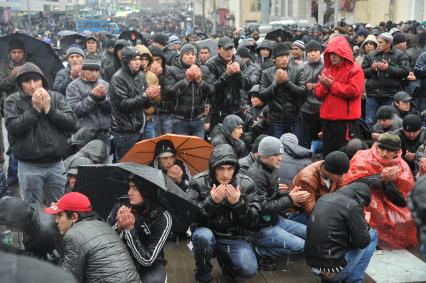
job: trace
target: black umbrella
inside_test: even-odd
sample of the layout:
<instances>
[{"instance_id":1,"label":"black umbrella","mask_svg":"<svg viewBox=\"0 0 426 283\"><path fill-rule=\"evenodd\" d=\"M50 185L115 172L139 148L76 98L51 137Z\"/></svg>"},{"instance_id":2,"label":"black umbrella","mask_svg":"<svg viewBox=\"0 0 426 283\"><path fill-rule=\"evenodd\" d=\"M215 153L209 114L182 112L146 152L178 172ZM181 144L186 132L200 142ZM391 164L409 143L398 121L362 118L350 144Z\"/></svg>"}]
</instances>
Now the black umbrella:
<instances>
[{"instance_id":1,"label":"black umbrella","mask_svg":"<svg viewBox=\"0 0 426 283\"><path fill-rule=\"evenodd\" d=\"M148 46L148 42L147 40L142 34L135 30L127 30L129 31L125 31L120 34L119 39L123 39L134 42L131 39L131 35L133 32L136 36L135 42L138 40L140 40L142 45Z\"/></svg>"},{"instance_id":2,"label":"black umbrella","mask_svg":"<svg viewBox=\"0 0 426 283\"><path fill-rule=\"evenodd\" d=\"M84 49L84 43L86 39L86 38L84 35L75 33L77 34L75 34L67 35L62 38L60 42L61 48L64 54L69 47L70 45L75 44L75 40L79 38L80 42L78 45L83 49Z\"/></svg>"},{"instance_id":3,"label":"black umbrella","mask_svg":"<svg viewBox=\"0 0 426 283\"><path fill-rule=\"evenodd\" d=\"M65 36L79 34L75 31L65 30L63 30L59 32L58 31L57 35L63 37Z\"/></svg>"},{"instance_id":4,"label":"black umbrella","mask_svg":"<svg viewBox=\"0 0 426 283\"><path fill-rule=\"evenodd\" d=\"M56 75L58 71L64 67L59 58L52 47L44 42L31 37L24 34L19 33L15 33L4 37L0 37L0 60L7 64L9 61L8 52L9 46L9 42L14 39L19 39L24 43L26 56L26 60L35 64L42 70L47 79L49 83L50 87L52 86Z\"/></svg>"},{"instance_id":5,"label":"black umbrella","mask_svg":"<svg viewBox=\"0 0 426 283\"><path fill-rule=\"evenodd\" d=\"M157 199L159 204L170 212L173 218L173 227L174 231L185 232L194 218L200 211L199 206L184 192L160 170L152 167L131 163L120 163L116 164L79 166L75 190L84 194L90 199L94 210L106 220L116 200L120 197L127 194L129 187L129 176L134 175L142 185L142 189L145 193L158 196Z\"/></svg>"},{"instance_id":6,"label":"black umbrella","mask_svg":"<svg viewBox=\"0 0 426 283\"><path fill-rule=\"evenodd\" d=\"M282 41L281 39L282 42L291 40L292 38L292 34L289 32L283 29L277 29L266 34L265 38L266 40L270 40L277 41L278 37L281 37Z\"/></svg>"}]
</instances>

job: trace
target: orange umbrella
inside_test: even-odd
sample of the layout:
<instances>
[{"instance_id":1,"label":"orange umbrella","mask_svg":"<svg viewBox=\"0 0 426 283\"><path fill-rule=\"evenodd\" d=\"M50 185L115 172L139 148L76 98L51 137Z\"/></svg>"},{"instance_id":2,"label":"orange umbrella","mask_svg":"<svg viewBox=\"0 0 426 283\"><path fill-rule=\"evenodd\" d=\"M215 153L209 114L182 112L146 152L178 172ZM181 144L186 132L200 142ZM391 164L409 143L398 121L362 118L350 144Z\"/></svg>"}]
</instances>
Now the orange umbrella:
<instances>
[{"instance_id":1,"label":"orange umbrella","mask_svg":"<svg viewBox=\"0 0 426 283\"><path fill-rule=\"evenodd\" d=\"M134 162L140 164L147 165L153 161L156 144L162 140L170 140L173 144L177 153L177 158L183 161L188 167L192 176L208 169L208 163L213 147L203 139L199 137L182 135L167 134L156 138L141 141L135 144L119 162Z\"/></svg>"}]
</instances>

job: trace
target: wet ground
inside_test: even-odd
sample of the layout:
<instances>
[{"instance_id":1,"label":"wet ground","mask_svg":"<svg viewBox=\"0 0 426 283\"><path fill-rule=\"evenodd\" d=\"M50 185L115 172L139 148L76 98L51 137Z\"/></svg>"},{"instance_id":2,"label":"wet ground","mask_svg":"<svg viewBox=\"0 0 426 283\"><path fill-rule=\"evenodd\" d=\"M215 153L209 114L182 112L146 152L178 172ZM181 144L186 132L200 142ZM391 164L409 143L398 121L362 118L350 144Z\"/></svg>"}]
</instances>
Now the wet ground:
<instances>
[{"instance_id":1,"label":"wet ground","mask_svg":"<svg viewBox=\"0 0 426 283\"><path fill-rule=\"evenodd\" d=\"M418 247L413 249L397 251L397 254L387 252L379 251L374 260L374 264L370 262L369 274L365 275L364 282L369 283L394 282L426 282L426 264L419 259ZM291 282L316 283L320 282L308 269L303 255L299 255L283 259L279 262L277 270L273 271L259 271L254 278L248 279L240 279L236 282L261 283L286 283ZM181 241L179 242L168 242L165 247L166 256L168 263L166 267L168 275L168 283L191 283L196 282L194 278L195 261L187 245L187 241ZM214 283L230 282L225 280L217 263L216 258L212 261L214 266L213 271ZM377 279L373 281L372 277Z\"/></svg>"},{"instance_id":2,"label":"wet ground","mask_svg":"<svg viewBox=\"0 0 426 283\"><path fill-rule=\"evenodd\" d=\"M397 283L408 282L426 282L426 263L420 259L418 247L408 250L404 250L392 252L378 252L370 263L364 282L369 283L389 283L393 282ZM259 271L254 278L248 279L240 279L236 282L261 283L301 283L320 282L308 269L303 255L299 255L283 259L279 262L277 270L273 271ZM187 245L188 241L174 241L166 243L165 247L166 257L168 263L166 267L168 276L168 283L191 283L195 282L194 275L195 261ZM214 278L212 283L221 283L230 282L225 280L217 263L216 258L213 261L213 274ZM3 123L3 133L5 144L5 149L8 148L7 134ZM8 156L5 155L6 163L5 161L6 168L8 163ZM13 189L19 191L18 186L14 186Z\"/></svg>"}]
</instances>

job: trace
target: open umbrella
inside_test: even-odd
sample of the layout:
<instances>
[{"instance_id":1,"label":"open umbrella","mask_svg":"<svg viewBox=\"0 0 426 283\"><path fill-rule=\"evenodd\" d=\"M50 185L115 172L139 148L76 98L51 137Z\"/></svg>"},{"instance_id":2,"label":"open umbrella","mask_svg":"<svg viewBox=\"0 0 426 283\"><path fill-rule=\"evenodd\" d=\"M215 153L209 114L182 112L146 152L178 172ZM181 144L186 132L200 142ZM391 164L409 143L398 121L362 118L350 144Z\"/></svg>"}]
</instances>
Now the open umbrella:
<instances>
[{"instance_id":1,"label":"open umbrella","mask_svg":"<svg viewBox=\"0 0 426 283\"><path fill-rule=\"evenodd\" d=\"M70 35L74 35L78 33L76 31L64 30L59 32L58 31L57 35L62 37Z\"/></svg>"},{"instance_id":2,"label":"open umbrella","mask_svg":"<svg viewBox=\"0 0 426 283\"><path fill-rule=\"evenodd\" d=\"M83 48L84 47L84 43L86 39L86 37L85 36L81 34L76 33L74 34L67 35L62 38L60 42L61 50L62 48L63 53L66 53L66 51L69 47L70 45L75 44L75 40L79 38L80 42L78 45Z\"/></svg>"},{"instance_id":3,"label":"open umbrella","mask_svg":"<svg viewBox=\"0 0 426 283\"><path fill-rule=\"evenodd\" d=\"M292 35L290 32L283 29L277 29L266 34L265 38L266 40L270 40L277 41L278 37L281 37L282 41L281 39L282 42L291 40L292 39Z\"/></svg>"},{"instance_id":4,"label":"open umbrella","mask_svg":"<svg viewBox=\"0 0 426 283\"><path fill-rule=\"evenodd\" d=\"M173 218L173 227L174 231L185 232L194 218L200 211L199 206L183 191L158 169L142 165L130 163L120 163L116 164L78 166L78 172L76 186L74 190L85 194L90 200L94 210L106 220L116 200L120 197L127 194L129 187L129 177L139 178L138 180L141 185L144 194L155 195L159 205L168 210L171 214Z\"/></svg>"},{"instance_id":5,"label":"open umbrella","mask_svg":"<svg viewBox=\"0 0 426 283\"><path fill-rule=\"evenodd\" d=\"M218 45L217 41L212 38L208 38L206 39L197 41L196 43L198 47L206 46L209 47L211 55L211 57L217 55L217 51Z\"/></svg>"},{"instance_id":6,"label":"open umbrella","mask_svg":"<svg viewBox=\"0 0 426 283\"><path fill-rule=\"evenodd\" d=\"M135 42L138 40L140 40L142 45L148 46L148 42L147 41L142 34L135 30L127 30L129 31L125 31L120 34L119 39L124 39L133 42L131 39L131 35L133 32L136 36L136 40L134 42Z\"/></svg>"},{"instance_id":7,"label":"open umbrella","mask_svg":"<svg viewBox=\"0 0 426 283\"><path fill-rule=\"evenodd\" d=\"M209 158L213 147L203 139L194 136L190 136L170 134L167 134L156 138L141 141L135 144L119 162L135 162L135 163L147 165L153 161L156 144L162 140L170 140L173 144L177 153L177 158L183 161L188 167L192 175L199 173L208 169Z\"/></svg>"},{"instance_id":8,"label":"open umbrella","mask_svg":"<svg viewBox=\"0 0 426 283\"><path fill-rule=\"evenodd\" d=\"M42 70L48 81L50 86L52 86L56 75L58 71L64 68L59 58L52 47L44 42L31 37L24 34L19 33L15 33L8 36L0 37L0 60L5 63L9 62L8 52L9 46L10 41L14 39L20 39L24 44L25 48L26 60L35 64Z\"/></svg>"}]
</instances>

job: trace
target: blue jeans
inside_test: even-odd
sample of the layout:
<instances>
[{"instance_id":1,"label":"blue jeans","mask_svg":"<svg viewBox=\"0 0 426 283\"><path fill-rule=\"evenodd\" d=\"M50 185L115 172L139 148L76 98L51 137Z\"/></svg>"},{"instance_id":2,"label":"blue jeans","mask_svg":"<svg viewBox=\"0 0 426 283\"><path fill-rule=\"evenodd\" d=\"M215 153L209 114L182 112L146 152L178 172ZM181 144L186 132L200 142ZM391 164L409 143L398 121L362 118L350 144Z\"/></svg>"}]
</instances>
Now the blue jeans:
<instances>
[{"instance_id":1,"label":"blue jeans","mask_svg":"<svg viewBox=\"0 0 426 283\"><path fill-rule=\"evenodd\" d=\"M308 220L309 216L303 212L301 211L300 211L293 213L289 214L287 218L290 220L306 225L307 225Z\"/></svg>"},{"instance_id":2,"label":"blue jeans","mask_svg":"<svg viewBox=\"0 0 426 283\"><path fill-rule=\"evenodd\" d=\"M10 151L9 158L7 173L7 180L9 184L18 179L18 161L15 157L12 151L11 153Z\"/></svg>"},{"instance_id":3,"label":"blue jeans","mask_svg":"<svg viewBox=\"0 0 426 283\"><path fill-rule=\"evenodd\" d=\"M204 138L204 120L205 119L201 118L194 120L189 120L181 119L174 117L172 118L173 124L173 132L174 134L185 135L197 136L201 138Z\"/></svg>"},{"instance_id":4,"label":"blue jeans","mask_svg":"<svg viewBox=\"0 0 426 283\"><path fill-rule=\"evenodd\" d=\"M377 121L377 111L381 106L386 105L392 105L393 101L393 97L386 97L382 98L368 97L368 95L366 99L365 114L365 119L367 124L372 127Z\"/></svg>"},{"instance_id":5,"label":"blue jeans","mask_svg":"<svg viewBox=\"0 0 426 283\"><path fill-rule=\"evenodd\" d=\"M277 225L271 227L267 227L257 232L253 232L249 237L250 241L255 247L258 254L265 257L273 258L277 258L297 253L301 253L304 251L304 247L306 235L306 225L287 219L280 216Z\"/></svg>"},{"instance_id":6,"label":"blue jeans","mask_svg":"<svg viewBox=\"0 0 426 283\"><path fill-rule=\"evenodd\" d=\"M66 177L64 174L65 170L63 161L50 164L33 164L21 161L18 160L18 174L21 193L24 201L30 204L36 204L40 206L44 204L49 207L52 202L57 202L62 195L64 194L66 182Z\"/></svg>"},{"instance_id":7,"label":"blue jeans","mask_svg":"<svg viewBox=\"0 0 426 283\"><path fill-rule=\"evenodd\" d=\"M115 150L115 159L118 163L120 159L132 148L134 144L142 140L143 139L143 135L139 133L120 133L114 132L113 134L114 138Z\"/></svg>"},{"instance_id":8,"label":"blue jeans","mask_svg":"<svg viewBox=\"0 0 426 283\"><path fill-rule=\"evenodd\" d=\"M156 136L159 136L167 134L172 132L173 131L172 118L171 114L167 113L160 113L162 114L158 114L154 115L154 124L155 132Z\"/></svg>"},{"instance_id":9,"label":"blue jeans","mask_svg":"<svg viewBox=\"0 0 426 283\"><path fill-rule=\"evenodd\" d=\"M376 231L371 228L369 232L371 238L371 242L367 247L363 249L359 249L351 250L345 253L345 258L347 262L347 265L342 271L335 274L330 278L325 278L320 275L323 280L329 282L339 282L343 281L346 283L362 283L363 281L365 271L367 268L370 260L376 248L377 241L378 239Z\"/></svg>"},{"instance_id":10,"label":"blue jeans","mask_svg":"<svg viewBox=\"0 0 426 283\"><path fill-rule=\"evenodd\" d=\"M257 269L257 265L256 256L247 242L243 240L236 239L232 240L228 239L216 239L213 233L209 228L201 227L195 230L192 234L192 240L196 265L196 272L195 277L197 281L212 281L212 266L211 261L214 256L217 256L219 264L225 274L235 277L237 276L249 278L255 276Z\"/></svg>"},{"instance_id":11,"label":"blue jeans","mask_svg":"<svg viewBox=\"0 0 426 283\"><path fill-rule=\"evenodd\" d=\"M155 137L156 136L155 132L154 121L152 120L146 122L143 134L143 139L151 139Z\"/></svg>"},{"instance_id":12,"label":"blue jeans","mask_svg":"<svg viewBox=\"0 0 426 283\"><path fill-rule=\"evenodd\" d=\"M299 120L292 123L288 122L279 122L269 121L269 135L270 135L279 139L284 133L292 133L296 135L297 137L298 131L298 127L300 124Z\"/></svg>"}]
</instances>

